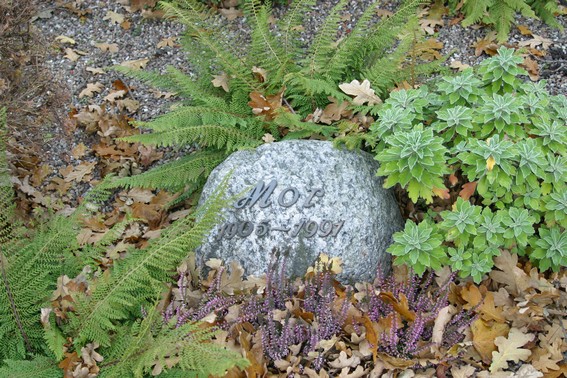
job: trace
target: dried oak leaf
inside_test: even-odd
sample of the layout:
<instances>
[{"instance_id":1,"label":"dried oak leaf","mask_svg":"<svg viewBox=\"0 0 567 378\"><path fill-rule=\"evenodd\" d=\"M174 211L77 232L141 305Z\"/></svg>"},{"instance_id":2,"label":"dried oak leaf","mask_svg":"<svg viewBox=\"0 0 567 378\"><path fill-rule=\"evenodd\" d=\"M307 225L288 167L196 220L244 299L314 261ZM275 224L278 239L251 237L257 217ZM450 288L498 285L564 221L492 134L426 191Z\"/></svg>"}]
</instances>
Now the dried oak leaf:
<instances>
[{"instance_id":1,"label":"dried oak leaf","mask_svg":"<svg viewBox=\"0 0 567 378\"><path fill-rule=\"evenodd\" d=\"M125 62L120 63L120 65L128 68L135 69L144 69L148 62L149 62L149 58L142 58L142 59L123 61Z\"/></svg>"},{"instance_id":2,"label":"dried oak leaf","mask_svg":"<svg viewBox=\"0 0 567 378\"><path fill-rule=\"evenodd\" d=\"M533 38L529 40L524 41L520 41L518 44L521 46L528 46L532 48L536 48L537 46L541 46L542 49L547 50L553 43L552 39L545 38L539 35L533 34L532 33Z\"/></svg>"},{"instance_id":3,"label":"dried oak leaf","mask_svg":"<svg viewBox=\"0 0 567 378\"><path fill-rule=\"evenodd\" d=\"M528 72L529 76L532 81L536 81L539 80L539 66L536 60L534 60L529 57L525 57L523 62L522 65Z\"/></svg>"},{"instance_id":4,"label":"dried oak leaf","mask_svg":"<svg viewBox=\"0 0 567 378\"><path fill-rule=\"evenodd\" d=\"M218 9L218 12L230 21L234 20L235 19L244 15L242 11L239 9L234 8L236 7L229 7L231 8L227 9L222 8Z\"/></svg>"},{"instance_id":5,"label":"dried oak leaf","mask_svg":"<svg viewBox=\"0 0 567 378\"><path fill-rule=\"evenodd\" d=\"M369 105L373 105L378 104L383 102L379 97L375 95L374 90L370 88L370 82L365 78L361 84L358 80L354 80L349 83L344 83L339 85L339 88L345 93L349 95L354 96L353 101L354 105L364 105L366 102Z\"/></svg>"},{"instance_id":6,"label":"dried oak leaf","mask_svg":"<svg viewBox=\"0 0 567 378\"><path fill-rule=\"evenodd\" d=\"M512 254L506 250L502 250L501 254L494 259L494 266L500 270L494 269L489 275L496 283L504 284L509 293L516 297L524 293L526 289L530 287L530 277L521 269L517 266L518 262L518 257L516 254Z\"/></svg>"},{"instance_id":7,"label":"dried oak leaf","mask_svg":"<svg viewBox=\"0 0 567 378\"><path fill-rule=\"evenodd\" d=\"M483 53L488 55L493 56L497 54L497 50L499 46L495 41L496 39L496 32L490 32L483 38L476 41L473 45L475 49L475 56L479 56Z\"/></svg>"},{"instance_id":8,"label":"dried oak leaf","mask_svg":"<svg viewBox=\"0 0 567 378\"><path fill-rule=\"evenodd\" d=\"M90 72L94 75L99 74L103 74L106 72L103 69L99 68L92 67L88 67L87 66L86 71Z\"/></svg>"},{"instance_id":9,"label":"dried oak leaf","mask_svg":"<svg viewBox=\"0 0 567 378\"><path fill-rule=\"evenodd\" d=\"M492 352L496 351L496 346L494 343L495 338L508 335L509 327L507 324L499 323L492 324L481 319L478 319L471 324L471 328L473 345L476 350L480 355L482 359L486 364L490 363L492 356Z\"/></svg>"},{"instance_id":10,"label":"dried oak leaf","mask_svg":"<svg viewBox=\"0 0 567 378\"><path fill-rule=\"evenodd\" d=\"M91 97L96 93L100 93L103 89L104 87L102 83L98 82L94 83L87 83L87 87L80 92L78 97L80 98L87 97Z\"/></svg>"},{"instance_id":11,"label":"dried oak leaf","mask_svg":"<svg viewBox=\"0 0 567 378\"><path fill-rule=\"evenodd\" d=\"M525 25L517 25L517 29L521 32L519 33L523 35L527 35L529 36L533 35L533 32Z\"/></svg>"},{"instance_id":12,"label":"dried oak leaf","mask_svg":"<svg viewBox=\"0 0 567 378\"><path fill-rule=\"evenodd\" d=\"M508 368L508 361L513 361L517 363L521 361L524 361L533 353L528 349L521 348L527 343L535 338L535 334L526 334L518 328L511 328L507 338L503 336L496 337L494 341L495 345L498 347L498 351L492 352L492 362L489 368L490 372L496 372L500 370Z\"/></svg>"},{"instance_id":13,"label":"dried oak leaf","mask_svg":"<svg viewBox=\"0 0 567 378\"><path fill-rule=\"evenodd\" d=\"M59 35L61 36L58 36L54 39L57 41L64 44L67 43L74 45L76 43L74 39L71 38L63 35Z\"/></svg>"},{"instance_id":14,"label":"dried oak leaf","mask_svg":"<svg viewBox=\"0 0 567 378\"><path fill-rule=\"evenodd\" d=\"M124 15L111 11L107 11L106 15L103 18L103 20L110 20L111 23L115 24L119 24L123 22L124 20Z\"/></svg>"},{"instance_id":15,"label":"dried oak leaf","mask_svg":"<svg viewBox=\"0 0 567 378\"><path fill-rule=\"evenodd\" d=\"M119 51L119 48L117 44L115 43L110 43L112 44L106 43L95 43L94 46L98 48L102 51L105 52L109 52L114 53Z\"/></svg>"},{"instance_id":16,"label":"dried oak leaf","mask_svg":"<svg viewBox=\"0 0 567 378\"><path fill-rule=\"evenodd\" d=\"M319 119L320 122L330 125L332 122L340 120L343 116L352 112L348 111L347 112L348 102L344 101L339 103L338 100L332 97L327 97L331 103L325 107L320 116Z\"/></svg>"},{"instance_id":17,"label":"dried oak leaf","mask_svg":"<svg viewBox=\"0 0 567 378\"><path fill-rule=\"evenodd\" d=\"M81 56L86 55L87 53L82 51L69 48L66 48L64 57L74 62L78 60L80 57Z\"/></svg>"},{"instance_id":18,"label":"dried oak leaf","mask_svg":"<svg viewBox=\"0 0 567 378\"><path fill-rule=\"evenodd\" d=\"M467 183L463 184L461 191L460 190L459 195L462 199L466 200L469 200L476 190L477 185L477 181Z\"/></svg>"},{"instance_id":19,"label":"dried oak leaf","mask_svg":"<svg viewBox=\"0 0 567 378\"><path fill-rule=\"evenodd\" d=\"M223 72L219 75L213 75L213 80L211 81L214 87L222 87L225 92L229 92L229 79L228 75L224 72Z\"/></svg>"},{"instance_id":20,"label":"dried oak leaf","mask_svg":"<svg viewBox=\"0 0 567 378\"><path fill-rule=\"evenodd\" d=\"M258 92L251 92L250 95L251 101L248 102L248 105L252 108L252 112L256 115L262 115L266 117L266 120L272 120L276 116L276 112L282 107L283 95L285 89L284 87L281 91L274 95L269 96L265 96Z\"/></svg>"}]
</instances>

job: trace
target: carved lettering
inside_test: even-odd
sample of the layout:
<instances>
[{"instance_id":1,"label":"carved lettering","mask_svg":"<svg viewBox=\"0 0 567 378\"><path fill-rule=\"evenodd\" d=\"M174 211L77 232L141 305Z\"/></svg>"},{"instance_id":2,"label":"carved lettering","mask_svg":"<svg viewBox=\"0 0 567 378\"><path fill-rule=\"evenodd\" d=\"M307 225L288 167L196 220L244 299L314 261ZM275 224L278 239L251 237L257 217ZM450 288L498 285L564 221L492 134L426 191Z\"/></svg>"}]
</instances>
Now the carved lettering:
<instances>
[{"instance_id":1,"label":"carved lettering","mask_svg":"<svg viewBox=\"0 0 567 378\"><path fill-rule=\"evenodd\" d=\"M240 199L233 206L238 209L243 208L249 205L251 207L255 205L259 200L259 206L262 208L268 207L270 205L269 198L273 192L277 185L277 180L272 180L266 187L264 181L259 181L255 187L248 196Z\"/></svg>"},{"instance_id":2,"label":"carved lettering","mask_svg":"<svg viewBox=\"0 0 567 378\"><path fill-rule=\"evenodd\" d=\"M281 206L285 207L289 207L295 204L298 200L300 195L298 190L297 189L292 187L288 187L281 192L278 198L278 204ZM288 192L292 192L292 197L290 201L289 202L285 202L285 197Z\"/></svg>"},{"instance_id":3,"label":"carved lettering","mask_svg":"<svg viewBox=\"0 0 567 378\"><path fill-rule=\"evenodd\" d=\"M324 189L320 188L316 189L310 189L312 188L308 189L309 195L303 206L304 208L308 208L313 206L315 205L311 202L315 196L319 197L323 197L324 193Z\"/></svg>"}]
</instances>

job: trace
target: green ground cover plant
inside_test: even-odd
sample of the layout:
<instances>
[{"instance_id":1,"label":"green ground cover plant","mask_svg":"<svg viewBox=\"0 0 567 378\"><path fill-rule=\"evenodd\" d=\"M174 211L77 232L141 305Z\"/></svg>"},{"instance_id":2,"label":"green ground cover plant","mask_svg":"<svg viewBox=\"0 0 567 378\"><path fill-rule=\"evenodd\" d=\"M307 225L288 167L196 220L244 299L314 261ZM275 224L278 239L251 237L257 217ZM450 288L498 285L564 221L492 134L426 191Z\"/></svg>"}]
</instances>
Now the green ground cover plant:
<instances>
[{"instance_id":1,"label":"green ground cover plant","mask_svg":"<svg viewBox=\"0 0 567 378\"><path fill-rule=\"evenodd\" d=\"M378 174L386 177L385 186L402 185L414 203L431 203L434 196L447 196L446 175L451 172L465 180L462 191L451 209L439 213L429 210L425 220L416 226L409 220L404 231L394 235L395 242L388 251L396 256L396 264L406 263L421 274L426 269L449 265L464 277L471 276L477 284L493 267L492 260L503 248L528 258L543 270L549 269L556 271L567 265L567 236L565 232L567 203L567 161L566 98L562 95L551 96L545 89L545 82L531 83L521 79L527 74L519 65L523 60L511 49L500 47L497 55L482 62L476 70L469 69L454 76L444 76L432 83L418 89L402 90L391 95L377 112L378 119L370 128L377 159L381 164ZM470 188L477 188L473 195Z\"/></svg>"}]
</instances>

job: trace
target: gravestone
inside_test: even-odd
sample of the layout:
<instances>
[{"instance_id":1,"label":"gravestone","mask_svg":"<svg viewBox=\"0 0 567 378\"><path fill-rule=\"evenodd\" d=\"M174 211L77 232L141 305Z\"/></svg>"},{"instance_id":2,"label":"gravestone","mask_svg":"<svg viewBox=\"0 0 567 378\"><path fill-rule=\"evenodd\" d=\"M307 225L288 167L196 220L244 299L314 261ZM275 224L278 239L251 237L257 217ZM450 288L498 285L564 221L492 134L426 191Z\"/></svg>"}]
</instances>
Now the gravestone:
<instances>
[{"instance_id":1,"label":"gravestone","mask_svg":"<svg viewBox=\"0 0 567 378\"><path fill-rule=\"evenodd\" d=\"M274 248L287 254L288 275L302 276L321 252L343 260L343 271L338 278L349 281L372 280L378 266L386 273L390 267L390 255L385 251L392 241L392 233L403 229L403 221L392 191L384 189L382 179L376 176L378 164L369 153L335 149L331 142L295 140L262 145L255 150L247 150L235 152L213 170L202 192L201 203L211 194L225 176L230 175L228 194L237 198L226 211L226 219L214 229L197 252L197 258L201 265L210 258L218 258L227 263L236 259L248 274L259 275L265 273Z\"/></svg>"}]
</instances>

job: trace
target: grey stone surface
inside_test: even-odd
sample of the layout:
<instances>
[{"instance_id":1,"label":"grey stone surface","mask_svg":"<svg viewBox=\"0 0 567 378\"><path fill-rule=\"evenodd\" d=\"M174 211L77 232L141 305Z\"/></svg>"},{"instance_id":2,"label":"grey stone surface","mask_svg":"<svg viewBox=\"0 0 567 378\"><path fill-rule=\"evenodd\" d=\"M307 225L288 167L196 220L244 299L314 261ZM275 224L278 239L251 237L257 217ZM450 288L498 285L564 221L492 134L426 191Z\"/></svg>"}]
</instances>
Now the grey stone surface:
<instances>
[{"instance_id":1,"label":"grey stone surface","mask_svg":"<svg viewBox=\"0 0 567 378\"><path fill-rule=\"evenodd\" d=\"M383 180L375 175L379 165L368 153L334 149L331 142L297 140L262 145L253 151L239 151L233 154L213 171L204 188L201 201L205 201L221 180L232 171L229 183L229 195L239 195L230 208L226 209L226 220L215 228L197 252L198 261L202 263L213 256L227 262L237 259L249 274L259 275L265 272L274 248L288 253L288 273L294 276L303 275L319 254L324 253L332 257L337 256L343 260L343 273L338 277L344 281L368 280L373 278L378 266L384 271L390 270L390 256L385 251L392 241L392 234L403 228L403 221L392 191L382 188ZM261 181L264 185L265 195L252 199L254 192L260 194Z\"/></svg>"}]
</instances>

